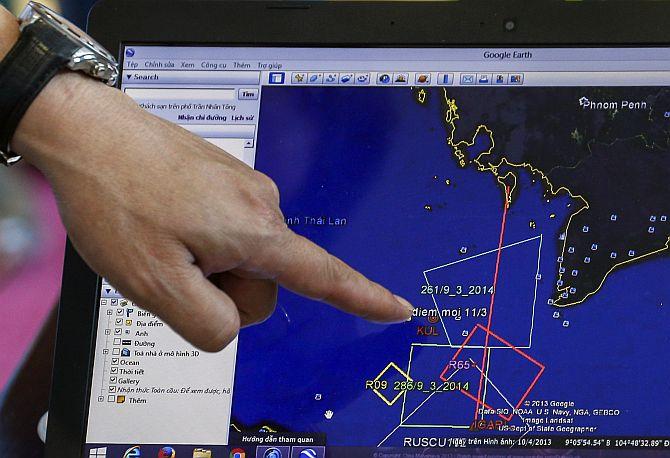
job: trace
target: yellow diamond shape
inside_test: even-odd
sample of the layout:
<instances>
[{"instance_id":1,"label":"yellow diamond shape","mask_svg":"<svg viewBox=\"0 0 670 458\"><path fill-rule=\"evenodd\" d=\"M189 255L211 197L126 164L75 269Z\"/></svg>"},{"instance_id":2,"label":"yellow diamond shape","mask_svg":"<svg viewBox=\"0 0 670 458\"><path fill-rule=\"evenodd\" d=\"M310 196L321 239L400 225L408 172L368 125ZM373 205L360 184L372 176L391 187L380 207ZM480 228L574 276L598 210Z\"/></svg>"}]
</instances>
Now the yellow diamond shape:
<instances>
[{"instance_id":1,"label":"yellow diamond shape","mask_svg":"<svg viewBox=\"0 0 670 458\"><path fill-rule=\"evenodd\" d=\"M413 381L411 377L407 374L397 365L393 362L390 362L381 372L374 380L375 382L380 380L388 370L392 368L399 372L407 381ZM391 400L387 399L379 390L375 389L372 391L383 400L388 406L392 406L404 393L406 390L399 391L398 395Z\"/></svg>"}]
</instances>

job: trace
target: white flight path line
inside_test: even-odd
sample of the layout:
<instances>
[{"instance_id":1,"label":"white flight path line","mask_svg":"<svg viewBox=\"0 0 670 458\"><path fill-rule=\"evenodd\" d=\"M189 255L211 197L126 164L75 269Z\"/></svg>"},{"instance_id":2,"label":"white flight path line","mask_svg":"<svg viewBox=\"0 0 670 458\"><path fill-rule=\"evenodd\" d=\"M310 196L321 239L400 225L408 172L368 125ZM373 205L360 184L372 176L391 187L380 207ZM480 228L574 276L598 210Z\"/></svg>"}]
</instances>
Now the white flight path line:
<instances>
[{"instance_id":1,"label":"white flight path line","mask_svg":"<svg viewBox=\"0 0 670 458\"><path fill-rule=\"evenodd\" d=\"M486 374L484 374L484 376L488 382L488 376L490 365L490 358L492 353L489 348L489 351L487 352L486 365ZM487 390L489 383L485 382L484 387L484 391L482 397L482 406L486 400ZM482 408L481 419L484 419L484 414ZM470 360L472 361L471 357Z\"/></svg>"},{"instance_id":2,"label":"white flight path line","mask_svg":"<svg viewBox=\"0 0 670 458\"><path fill-rule=\"evenodd\" d=\"M512 409L514 412L515 408L510 402L502 393L493 382L489 379L487 375L482 372L482 370L477 367L475 362L470 357L469 359L477 369L483 376L491 385ZM524 417L517 413L521 419L525 421Z\"/></svg>"},{"instance_id":3,"label":"white flight path line","mask_svg":"<svg viewBox=\"0 0 670 458\"><path fill-rule=\"evenodd\" d=\"M539 278L540 274L541 262L541 253L543 241L543 234L540 234L540 238L538 250L537 267L536 273L533 303L531 321L531 325L529 337L529 341L528 348L532 348L532 341L534 325L535 309L537 301L537 297Z\"/></svg>"},{"instance_id":4,"label":"white flight path line","mask_svg":"<svg viewBox=\"0 0 670 458\"><path fill-rule=\"evenodd\" d=\"M383 443L391 437L399 428L403 426L405 422L425 404L429 400L436 394L440 391L437 390L431 394L418 406L393 429L376 447L381 447ZM444 387L447 382L457 373L461 370L458 369L450 375L440 387L440 388Z\"/></svg>"},{"instance_id":5,"label":"white flight path line","mask_svg":"<svg viewBox=\"0 0 670 458\"><path fill-rule=\"evenodd\" d=\"M423 272L426 273L439 269L470 260L482 256L496 252L500 250L497 248L484 252L465 258L461 259L439 266L428 269ZM501 247L501 249L505 249L537 239L541 237L541 235L539 235L507 245Z\"/></svg>"}]
</instances>

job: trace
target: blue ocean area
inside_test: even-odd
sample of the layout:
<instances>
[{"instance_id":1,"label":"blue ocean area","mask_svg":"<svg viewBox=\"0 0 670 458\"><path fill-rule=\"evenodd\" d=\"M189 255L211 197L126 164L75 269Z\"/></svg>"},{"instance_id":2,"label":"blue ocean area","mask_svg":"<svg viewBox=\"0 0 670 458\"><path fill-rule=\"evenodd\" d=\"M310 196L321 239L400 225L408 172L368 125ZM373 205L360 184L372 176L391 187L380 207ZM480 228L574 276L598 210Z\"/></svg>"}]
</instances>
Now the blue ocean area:
<instances>
[{"instance_id":1,"label":"blue ocean area","mask_svg":"<svg viewBox=\"0 0 670 458\"><path fill-rule=\"evenodd\" d=\"M552 306L562 243L559 236L565 229L572 208L570 198L562 194L547 200L543 184L525 170L518 171L518 190L506 215L502 250L498 256L504 206L504 189L491 173L478 171L474 166L461 167L449 145L438 91L430 92L424 105L417 102L411 88L293 87L263 88L255 168L274 179L282 193L282 210L290 227L422 309L435 309L432 295L422 293L426 270L448 265L432 272L431 281L492 284L495 268L500 267L490 329L519 349L497 348L490 351L490 379L513 405L522 398L541 367L542 373L524 400L566 402L578 409L612 409L618 415L575 417L573 426L597 426L594 436L670 436L664 406L670 404L670 371L666 360L670 350L670 258L652 258L613 272L598 292L582 304L562 310ZM464 340L464 329L489 320L427 322L426 317L415 317L411 322L393 325L373 324L281 289L276 313L264 323L241 331L233 397L233 423L242 430L256 430L264 426L283 431L326 433L328 445L399 446L405 437L462 436L475 415L475 402L459 392L430 394L419 392L404 394L390 405L365 385L372 379L404 380L397 368L424 381L437 380ZM490 296L477 297L437 298L440 307L490 307ZM488 136L481 134L468 150L469 158L489 148ZM503 400L488 384L489 401L504 408ZM471 141L475 132L459 131L457 123L456 140ZM418 327L434 325L437 335L418 335ZM467 349L474 359L483 357L482 349ZM382 394L389 401L399 393L387 388ZM524 424L516 414L510 424ZM454 338L450 347L445 330Z\"/></svg>"}]
</instances>

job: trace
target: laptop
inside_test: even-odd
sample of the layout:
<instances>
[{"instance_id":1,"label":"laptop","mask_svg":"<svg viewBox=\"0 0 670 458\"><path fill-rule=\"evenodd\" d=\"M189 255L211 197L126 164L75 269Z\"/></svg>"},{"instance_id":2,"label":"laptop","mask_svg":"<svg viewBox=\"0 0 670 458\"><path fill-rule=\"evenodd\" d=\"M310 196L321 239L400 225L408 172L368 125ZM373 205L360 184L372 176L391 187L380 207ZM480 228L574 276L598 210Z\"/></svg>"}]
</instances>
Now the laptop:
<instances>
[{"instance_id":1,"label":"laptop","mask_svg":"<svg viewBox=\"0 0 670 458\"><path fill-rule=\"evenodd\" d=\"M119 88L144 108L199 135L273 179L279 187L287 225L411 301L417 307L411 321L391 326L370 323L282 290L276 312L267 322L241 331L237 340L220 353L200 352L89 269L69 245L66 254L47 442L47 457L284 458L445 456L449 453L521 455L548 449L555 455L637 456L670 449L668 367L670 312L670 53L669 3L662 2L573 3L569 2L264 2L104 0L90 12L89 32L123 62Z\"/></svg>"}]
</instances>

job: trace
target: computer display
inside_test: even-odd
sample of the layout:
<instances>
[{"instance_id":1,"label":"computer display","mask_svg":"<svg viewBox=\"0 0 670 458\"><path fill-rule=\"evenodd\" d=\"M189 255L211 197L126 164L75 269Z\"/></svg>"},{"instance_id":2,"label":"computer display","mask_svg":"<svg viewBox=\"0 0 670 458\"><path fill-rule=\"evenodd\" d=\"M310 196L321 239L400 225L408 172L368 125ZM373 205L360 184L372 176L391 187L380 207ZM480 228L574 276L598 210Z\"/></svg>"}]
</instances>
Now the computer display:
<instances>
[{"instance_id":1,"label":"computer display","mask_svg":"<svg viewBox=\"0 0 670 458\"><path fill-rule=\"evenodd\" d=\"M189 345L157 317L128 300L102 278L84 457L311 458L409 450L460 448L670 449L668 355L670 344L670 48L317 48L152 46L128 43L123 49L122 90L145 109L200 136L273 179L280 188L286 225L407 299L417 308L410 322L392 325L373 324L281 289L275 314L262 324L242 330L237 340L220 353L208 354Z\"/></svg>"}]
</instances>

